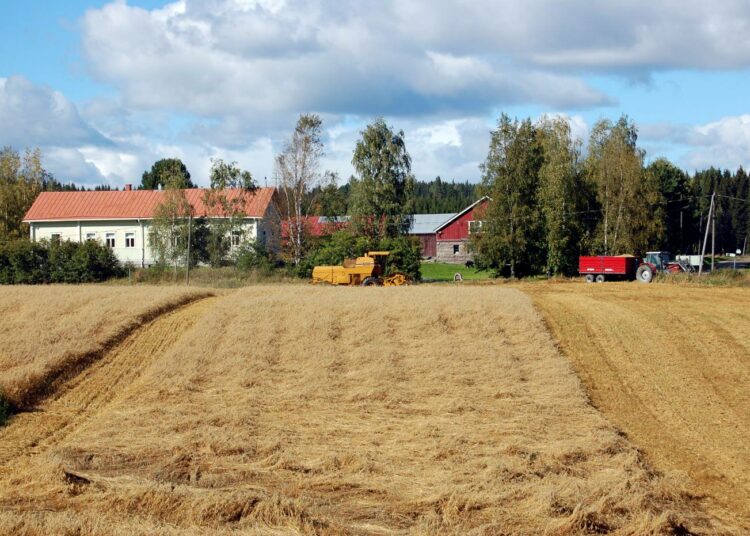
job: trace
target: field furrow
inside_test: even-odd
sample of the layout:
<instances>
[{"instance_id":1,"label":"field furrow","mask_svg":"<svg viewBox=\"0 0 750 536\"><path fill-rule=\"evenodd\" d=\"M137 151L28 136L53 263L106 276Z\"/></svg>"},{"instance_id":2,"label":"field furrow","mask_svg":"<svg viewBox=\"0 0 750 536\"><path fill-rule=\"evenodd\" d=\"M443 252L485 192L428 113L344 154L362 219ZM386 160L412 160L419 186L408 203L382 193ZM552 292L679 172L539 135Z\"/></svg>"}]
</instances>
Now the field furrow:
<instances>
[{"instance_id":1,"label":"field furrow","mask_svg":"<svg viewBox=\"0 0 750 536\"><path fill-rule=\"evenodd\" d=\"M158 317L137 330L72 380L61 387L59 391L32 411L20 413L12 418L5 427L0 428L0 472L7 471L9 465L17 465L20 457L36 454L53 446L85 423L100 410L115 399L120 392L140 375L148 364L156 360L181 336L192 327L197 318L214 301L211 297L182 307Z\"/></svg>"}]
</instances>

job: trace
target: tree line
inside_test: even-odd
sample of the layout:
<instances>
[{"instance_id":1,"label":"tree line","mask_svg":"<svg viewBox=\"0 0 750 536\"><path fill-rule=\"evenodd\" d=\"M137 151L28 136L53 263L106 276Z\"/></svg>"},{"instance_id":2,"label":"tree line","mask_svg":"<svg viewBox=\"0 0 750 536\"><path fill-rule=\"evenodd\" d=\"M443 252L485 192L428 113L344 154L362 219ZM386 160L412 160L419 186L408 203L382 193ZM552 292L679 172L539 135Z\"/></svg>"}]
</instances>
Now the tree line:
<instances>
[{"instance_id":1,"label":"tree line","mask_svg":"<svg viewBox=\"0 0 750 536\"><path fill-rule=\"evenodd\" d=\"M226 195L232 189L254 190L253 176L233 162L213 161L204 201L210 217L194 219L183 190L195 186L185 164L176 158L161 159L143 173L139 189L166 189L165 199L154 218L149 239L163 267L201 262L217 266L242 253L248 266L284 263L303 276L318 262L336 263L370 249L389 249L418 276L418 243L407 236L412 214L458 212L484 195L490 196L480 232L473 233L471 244L479 265L501 274L519 276L536 273L574 274L579 254L641 254L650 249L665 249L675 253L698 253L706 227L710 195L716 192L716 249L722 253L744 248L750 225L748 206L750 179L742 167L735 172L713 168L688 174L662 157L647 165L645 152L638 144L637 126L625 115L615 121L601 120L593 126L585 151L583 141L574 137L566 118L512 119L503 113L491 133L487 155L480 168L482 176L479 184L448 182L439 178L424 183L415 180L404 134L378 118L363 129L351 155L355 174L342 184L336 172L320 169L324 154L322 118L314 114L302 114L275 159L274 177L277 188L278 227L281 240L279 258L272 260L262 244L249 244L233 249L233 242L241 242L244 197ZM20 220L40 191L77 189L59 182L42 167L39 149L20 154L9 147L0 151L0 241L28 234ZM348 225L323 237L311 236L308 216L348 217ZM188 241L191 245L191 258L187 259Z\"/></svg>"},{"instance_id":2,"label":"tree line","mask_svg":"<svg viewBox=\"0 0 750 536\"><path fill-rule=\"evenodd\" d=\"M483 164L480 192L491 197L480 232L471 237L479 265L510 277L537 273L572 274L576 272L578 256L584 254L642 254L649 250L668 250L674 253L698 253L706 226L710 196L715 191L717 196L716 225L717 251L733 252L744 247L750 226L748 215L748 176L741 167L736 173L711 169L690 176L662 157L646 166L644 150L638 146L637 127L626 115L615 121L601 120L592 127L586 155L582 150L582 140L572 137L569 121L563 118L544 118L534 123L531 119L517 120L503 114L492 132L488 154Z\"/></svg>"}]
</instances>

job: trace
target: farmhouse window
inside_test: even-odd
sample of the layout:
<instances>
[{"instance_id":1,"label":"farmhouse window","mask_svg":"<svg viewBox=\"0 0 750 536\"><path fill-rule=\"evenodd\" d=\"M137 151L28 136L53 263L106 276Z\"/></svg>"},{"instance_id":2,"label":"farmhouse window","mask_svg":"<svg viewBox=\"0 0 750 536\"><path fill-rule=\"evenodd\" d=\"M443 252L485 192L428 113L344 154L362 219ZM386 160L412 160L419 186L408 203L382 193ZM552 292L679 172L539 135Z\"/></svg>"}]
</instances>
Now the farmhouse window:
<instances>
[{"instance_id":1,"label":"farmhouse window","mask_svg":"<svg viewBox=\"0 0 750 536\"><path fill-rule=\"evenodd\" d=\"M61 241L61 234L59 233L52 233L51 236L51 241L56 243L60 243Z\"/></svg>"},{"instance_id":2,"label":"farmhouse window","mask_svg":"<svg viewBox=\"0 0 750 536\"><path fill-rule=\"evenodd\" d=\"M242 231L236 230L231 232L231 245L234 246L239 246L241 242L242 236Z\"/></svg>"},{"instance_id":3,"label":"farmhouse window","mask_svg":"<svg viewBox=\"0 0 750 536\"><path fill-rule=\"evenodd\" d=\"M483 221L479 220L473 220L468 222L468 231L471 235L471 233L475 233L481 230L483 223Z\"/></svg>"},{"instance_id":4,"label":"farmhouse window","mask_svg":"<svg viewBox=\"0 0 750 536\"><path fill-rule=\"evenodd\" d=\"M126 233L125 238L125 247L130 248L135 247L135 234L133 233Z\"/></svg>"},{"instance_id":5,"label":"farmhouse window","mask_svg":"<svg viewBox=\"0 0 750 536\"><path fill-rule=\"evenodd\" d=\"M107 246L111 248L115 248L115 233L106 233L106 246Z\"/></svg>"},{"instance_id":6,"label":"farmhouse window","mask_svg":"<svg viewBox=\"0 0 750 536\"><path fill-rule=\"evenodd\" d=\"M458 244L454 244L453 247L453 254L455 255L459 254L460 249L460 245Z\"/></svg>"},{"instance_id":7,"label":"farmhouse window","mask_svg":"<svg viewBox=\"0 0 750 536\"><path fill-rule=\"evenodd\" d=\"M96 233L92 232L87 232L86 235L86 241L94 241L96 238Z\"/></svg>"}]
</instances>

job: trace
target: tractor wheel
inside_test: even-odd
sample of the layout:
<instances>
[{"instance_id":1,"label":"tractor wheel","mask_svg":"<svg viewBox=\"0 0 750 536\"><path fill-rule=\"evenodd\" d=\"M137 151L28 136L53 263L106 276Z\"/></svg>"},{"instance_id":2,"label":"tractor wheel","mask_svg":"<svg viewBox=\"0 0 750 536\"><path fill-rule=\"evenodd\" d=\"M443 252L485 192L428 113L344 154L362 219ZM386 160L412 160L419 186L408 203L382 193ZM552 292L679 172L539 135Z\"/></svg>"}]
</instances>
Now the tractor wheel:
<instances>
[{"instance_id":1,"label":"tractor wheel","mask_svg":"<svg viewBox=\"0 0 750 536\"><path fill-rule=\"evenodd\" d=\"M379 279L375 277L371 276L366 278L362 281L361 286L375 286L379 285Z\"/></svg>"},{"instance_id":2,"label":"tractor wheel","mask_svg":"<svg viewBox=\"0 0 750 536\"><path fill-rule=\"evenodd\" d=\"M598 274L595 279L596 283L601 283L605 282L605 276L602 274Z\"/></svg>"},{"instance_id":3,"label":"tractor wheel","mask_svg":"<svg viewBox=\"0 0 750 536\"><path fill-rule=\"evenodd\" d=\"M463 281L463 277L461 273L457 272L454 274L453 281L456 282L461 282Z\"/></svg>"},{"instance_id":4,"label":"tractor wheel","mask_svg":"<svg viewBox=\"0 0 750 536\"><path fill-rule=\"evenodd\" d=\"M636 279L643 283L650 283L653 279L653 271L651 267L646 264L642 264L644 265L639 266L636 273Z\"/></svg>"},{"instance_id":5,"label":"tractor wheel","mask_svg":"<svg viewBox=\"0 0 750 536\"><path fill-rule=\"evenodd\" d=\"M584 279L586 283L593 283L595 280L595 278L593 274L586 274Z\"/></svg>"}]
</instances>

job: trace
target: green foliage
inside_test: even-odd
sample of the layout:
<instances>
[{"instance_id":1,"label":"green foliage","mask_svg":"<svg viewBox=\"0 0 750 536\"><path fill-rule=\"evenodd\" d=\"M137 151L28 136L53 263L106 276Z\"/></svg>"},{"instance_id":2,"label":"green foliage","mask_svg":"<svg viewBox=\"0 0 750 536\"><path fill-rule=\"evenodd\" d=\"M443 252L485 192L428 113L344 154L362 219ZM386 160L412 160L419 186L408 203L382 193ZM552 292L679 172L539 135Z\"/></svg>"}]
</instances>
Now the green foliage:
<instances>
[{"instance_id":1,"label":"green foliage","mask_svg":"<svg viewBox=\"0 0 750 536\"><path fill-rule=\"evenodd\" d=\"M432 181L427 182L419 181L415 182L414 201L414 214L457 213L473 203L480 197L477 184L448 182L442 180L439 175Z\"/></svg>"},{"instance_id":2,"label":"green foliage","mask_svg":"<svg viewBox=\"0 0 750 536\"><path fill-rule=\"evenodd\" d=\"M193 188L196 186L192 183L190 174L185 165L179 158L168 158L159 160L153 164L150 171L145 171L142 176L141 189L150 190L155 190L159 188Z\"/></svg>"},{"instance_id":3,"label":"green foliage","mask_svg":"<svg viewBox=\"0 0 750 536\"><path fill-rule=\"evenodd\" d=\"M356 235L349 230L343 230L334 233L330 236L319 240L315 247L311 248L309 253L298 267L297 274L304 278L310 277L312 270L315 266L328 265L339 265L346 259L351 259L364 255L367 251L384 250L392 252L387 259L386 274L399 272L403 273L413 280L417 281L421 279L420 262L421 246L418 239L406 236L391 237L377 240L367 236Z\"/></svg>"},{"instance_id":4,"label":"green foliage","mask_svg":"<svg viewBox=\"0 0 750 536\"><path fill-rule=\"evenodd\" d=\"M37 284L50 282L50 272L48 244L34 243L23 239L19 239L0 244L0 284Z\"/></svg>"},{"instance_id":5,"label":"green foliage","mask_svg":"<svg viewBox=\"0 0 750 536\"><path fill-rule=\"evenodd\" d=\"M408 236L401 235L396 237L387 237L380 240L375 249L383 251L391 251L387 259L386 270L386 275L398 272L403 273L408 276L411 280L417 281L421 280L421 244L417 238Z\"/></svg>"},{"instance_id":6,"label":"green foliage","mask_svg":"<svg viewBox=\"0 0 750 536\"><path fill-rule=\"evenodd\" d=\"M559 274L572 275L577 271L578 257L585 245L589 230L583 217L589 207L593 194L582 174L580 162L581 141L572 139L569 122L562 118L544 119L537 129L543 156L543 162L539 170L539 185L538 198L544 232L544 247L546 255L546 267L549 274Z\"/></svg>"},{"instance_id":7,"label":"green foliage","mask_svg":"<svg viewBox=\"0 0 750 536\"><path fill-rule=\"evenodd\" d=\"M491 268L499 274L506 274L512 277L528 274L540 270L544 263L543 253L540 242L542 223L538 215L538 201L539 171L543 162L543 154L536 130L529 119L522 122L512 120L504 113L499 119L497 127L491 134L490 146L487 158L483 165L483 191L493 199L487 208L481 233L473 234L472 245L476 252L480 266Z\"/></svg>"},{"instance_id":8,"label":"green foliage","mask_svg":"<svg viewBox=\"0 0 750 536\"><path fill-rule=\"evenodd\" d=\"M653 175L644 172L643 164L645 153L637 147L637 128L626 116L622 116L616 123L603 119L594 125L590 138L586 170L588 177L596 185L598 198L602 213L597 236L597 249L605 254L633 253L641 254L661 242L663 234L663 200L657 180Z\"/></svg>"},{"instance_id":9,"label":"green foliage","mask_svg":"<svg viewBox=\"0 0 750 536\"><path fill-rule=\"evenodd\" d=\"M0 244L0 284L86 283L91 282L98 282L122 275L122 269L110 248L93 241L87 241L82 243L72 242L44 242L36 243L21 239Z\"/></svg>"},{"instance_id":10,"label":"green foliage","mask_svg":"<svg viewBox=\"0 0 750 536\"><path fill-rule=\"evenodd\" d=\"M256 271L261 273L268 274L272 272L274 267L270 253L266 249L257 239L254 243L245 243L238 249L235 255L237 269L244 272Z\"/></svg>"},{"instance_id":11,"label":"green foliage","mask_svg":"<svg viewBox=\"0 0 750 536\"><path fill-rule=\"evenodd\" d=\"M225 263L231 250L231 237L233 233L242 233L242 226L245 216L246 195L232 195L232 191L239 192L251 191L256 188L251 173L240 168L236 162L227 163L220 159L212 159L212 165L210 173L210 188L205 191L203 198L208 214L204 222L206 232L198 238L205 240L197 247L205 253L205 258L212 267L218 267Z\"/></svg>"},{"instance_id":12,"label":"green foliage","mask_svg":"<svg viewBox=\"0 0 750 536\"><path fill-rule=\"evenodd\" d=\"M22 223L23 216L31 205L36 197L44 188L50 177L41 164L41 153L40 149L28 150L22 155L10 147L4 147L0 152L0 239L13 239L26 236L28 232L28 226Z\"/></svg>"},{"instance_id":13,"label":"green foliage","mask_svg":"<svg viewBox=\"0 0 750 536\"><path fill-rule=\"evenodd\" d=\"M156 207L153 219L149 228L149 245L154 252L158 264L164 266L169 265L176 266L185 264L186 260L189 234L191 230L190 218L193 212L193 207L189 204L183 189L170 188L165 192L163 201Z\"/></svg>"},{"instance_id":14,"label":"green foliage","mask_svg":"<svg viewBox=\"0 0 750 536\"><path fill-rule=\"evenodd\" d=\"M413 201L414 179L411 173L411 159L406 149L403 130L396 133L381 118L366 127L355 148L352 163L358 175L351 183L352 191L350 209L354 225L358 233L378 240L387 237L394 237L407 232L410 226L410 216L413 212Z\"/></svg>"}]
</instances>

